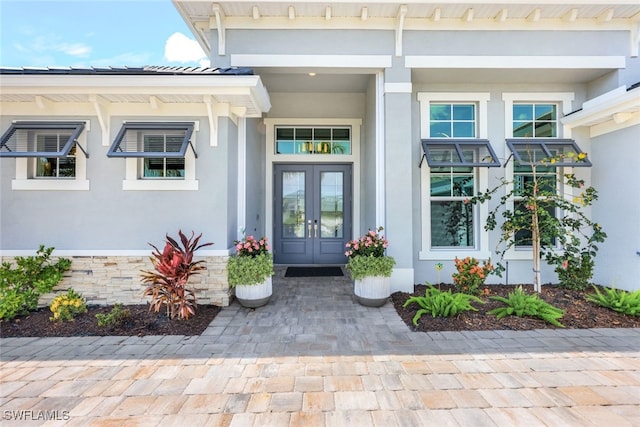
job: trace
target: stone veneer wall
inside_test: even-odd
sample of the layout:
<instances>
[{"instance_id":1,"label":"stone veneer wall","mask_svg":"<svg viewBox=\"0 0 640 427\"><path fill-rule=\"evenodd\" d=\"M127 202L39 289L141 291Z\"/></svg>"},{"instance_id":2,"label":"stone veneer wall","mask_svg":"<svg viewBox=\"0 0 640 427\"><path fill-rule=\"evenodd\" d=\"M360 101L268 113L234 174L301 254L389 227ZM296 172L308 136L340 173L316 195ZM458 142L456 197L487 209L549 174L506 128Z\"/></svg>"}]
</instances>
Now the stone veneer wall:
<instances>
[{"instance_id":1,"label":"stone veneer wall","mask_svg":"<svg viewBox=\"0 0 640 427\"><path fill-rule=\"evenodd\" d=\"M56 287L55 291L65 291L72 288L82 294L87 300L87 304L108 305L117 303L128 304L146 304L149 298L142 295L144 288L140 278L142 270L152 270L153 268L148 256L72 256L66 257L72 261L71 268L65 275L63 281ZM190 284L196 295L197 303L202 305L209 304L220 306L229 306L231 291L228 285L226 264L228 257L196 257L196 259L205 259L207 269L192 278ZM44 307L49 304L55 296L55 292L41 296L39 304ZM2 257L3 262L12 262L12 257Z\"/></svg>"}]
</instances>

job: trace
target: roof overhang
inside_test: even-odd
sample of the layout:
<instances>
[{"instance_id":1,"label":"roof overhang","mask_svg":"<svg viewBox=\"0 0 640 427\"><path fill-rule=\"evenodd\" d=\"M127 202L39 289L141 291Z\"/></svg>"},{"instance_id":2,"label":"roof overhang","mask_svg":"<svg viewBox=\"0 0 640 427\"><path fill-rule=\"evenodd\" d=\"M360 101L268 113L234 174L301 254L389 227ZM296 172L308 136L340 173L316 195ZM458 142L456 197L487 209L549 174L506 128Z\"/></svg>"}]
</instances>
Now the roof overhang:
<instances>
[{"instance_id":1,"label":"roof overhang","mask_svg":"<svg viewBox=\"0 0 640 427\"><path fill-rule=\"evenodd\" d=\"M307 0L288 2L273 0L257 2L250 0L172 0L176 8L209 57L212 52L210 32L218 32L217 54L224 55L225 34L228 29L370 29L395 31L396 35L396 53L401 50L402 32L408 30L568 30L585 31L625 30L630 32L632 56L637 56L640 39L640 5L637 0L440 0L433 1L411 0L393 2L376 0L357 2L346 0L321 1Z\"/></svg>"},{"instance_id":2,"label":"roof overhang","mask_svg":"<svg viewBox=\"0 0 640 427\"><path fill-rule=\"evenodd\" d=\"M599 136L611 132L633 126L640 125L640 86L636 85L636 87L628 89L623 86L592 99L584 103L582 109L562 118L561 122L569 128L588 127L592 137Z\"/></svg>"},{"instance_id":3,"label":"roof overhang","mask_svg":"<svg viewBox=\"0 0 640 427\"><path fill-rule=\"evenodd\" d=\"M71 110L77 115L83 105L97 117L103 132L103 141L109 141L109 115L120 106L136 107L146 115L194 115L194 111L208 117L211 129L211 145L217 145L217 117L229 117L234 121L241 117L260 117L271 108L269 96L259 76L250 75L60 75L43 72L36 74L3 74L0 95L0 106L4 115L62 115Z\"/></svg>"}]
</instances>

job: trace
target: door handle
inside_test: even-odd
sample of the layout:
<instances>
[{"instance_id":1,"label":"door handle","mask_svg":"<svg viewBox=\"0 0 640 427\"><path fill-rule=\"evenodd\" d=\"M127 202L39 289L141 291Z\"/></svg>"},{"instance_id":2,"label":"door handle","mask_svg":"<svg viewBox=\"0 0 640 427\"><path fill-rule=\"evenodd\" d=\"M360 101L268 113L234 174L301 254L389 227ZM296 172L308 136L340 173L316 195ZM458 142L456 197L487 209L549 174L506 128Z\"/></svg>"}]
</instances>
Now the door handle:
<instances>
[{"instance_id":1,"label":"door handle","mask_svg":"<svg viewBox=\"0 0 640 427\"><path fill-rule=\"evenodd\" d=\"M308 232L308 238L310 239L312 237L311 234L312 227L311 220L308 220L308 224L307 228Z\"/></svg>"},{"instance_id":2,"label":"door handle","mask_svg":"<svg viewBox=\"0 0 640 427\"><path fill-rule=\"evenodd\" d=\"M318 227L317 220L314 220L314 238L317 238L318 236L318 232L317 234Z\"/></svg>"}]
</instances>

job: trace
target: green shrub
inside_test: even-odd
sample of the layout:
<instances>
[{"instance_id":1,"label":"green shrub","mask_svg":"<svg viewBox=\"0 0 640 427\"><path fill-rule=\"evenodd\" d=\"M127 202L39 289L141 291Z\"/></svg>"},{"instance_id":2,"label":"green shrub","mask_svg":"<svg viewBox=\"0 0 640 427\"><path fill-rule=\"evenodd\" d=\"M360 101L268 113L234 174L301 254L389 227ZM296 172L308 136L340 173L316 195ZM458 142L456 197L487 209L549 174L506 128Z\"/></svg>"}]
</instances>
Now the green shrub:
<instances>
[{"instance_id":1,"label":"green shrub","mask_svg":"<svg viewBox=\"0 0 640 427\"><path fill-rule=\"evenodd\" d=\"M349 258L346 269L350 271L351 277L357 281L366 277L377 276L390 277L395 263L395 258L388 256L384 256L380 257L372 255L360 255Z\"/></svg>"},{"instance_id":2,"label":"green shrub","mask_svg":"<svg viewBox=\"0 0 640 427\"><path fill-rule=\"evenodd\" d=\"M526 294L520 285L514 292L510 292L507 298L499 296L495 296L489 297L493 300L502 302L507 306L497 308L490 311L488 313L496 316L500 319L508 315L514 315L520 317L528 316L537 317L553 325L560 327L565 327L558 320L563 316L564 312L560 309L553 306L539 298L537 294Z\"/></svg>"},{"instance_id":3,"label":"green shrub","mask_svg":"<svg viewBox=\"0 0 640 427\"><path fill-rule=\"evenodd\" d=\"M615 288L607 289L606 288L603 294L598 288L594 286L595 294L586 294L586 300L626 315L640 316L640 290L629 292L622 290L616 290Z\"/></svg>"},{"instance_id":4,"label":"green shrub","mask_svg":"<svg viewBox=\"0 0 640 427\"><path fill-rule=\"evenodd\" d=\"M99 327L109 327L118 326L131 317L131 313L129 309L125 309L122 304L116 303L108 314L99 313L95 315Z\"/></svg>"},{"instance_id":5,"label":"green shrub","mask_svg":"<svg viewBox=\"0 0 640 427\"><path fill-rule=\"evenodd\" d=\"M64 272L68 271L71 266L71 261L60 257L55 263L51 258L54 247L46 248L41 244L35 256L21 257L15 257L15 266L8 262L2 263L0 270L0 320L9 320L37 309L38 302L40 295L50 292L62 281Z\"/></svg>"},{"instance_id":6,"label":"green shrub","mask_svg":"<svg viewBox=\"0 0 640 427\"><path fill-rule=\"evenodd\" d=\"M54 316L49 319L55 321L71 321L79 314L87 312L86 300L82 297L83 296L72 289L70 289L64 294L57 295L53 300L49 307Z\"/></svg>"},{"instance_id":7,"label":"green shrub","mask_svg":"<svg viewBox=\"0 0 640 427\"><path fill-rule=\"evenodd\" d=\"M455 316L464 311L478 311L471 304L471 302L485 303L480 299L473 295L462 293L451 294L451 290L444 292L429 285L425 292L425 297L417 296L411 297L404 303L403 307L407 307L410 303L416 303L421 307L417 312L413 319L414 325L417 325L420 318L423 314L431 314L432 317L450 317Z\"/></svg>"},{"instance_id":8,"label":"green shrub","mask_svg":"<svg viewBox=\"0 0 640 427\"><path fill-rule=\"evenodd\" d=\"M254 256L233 256L228 259L227 265L229 285L232 287L239 285L256 285L264 282L266 278L274 275L273 264L273 259L270 253L265 252Z\"/></svg>"}]
</instances>

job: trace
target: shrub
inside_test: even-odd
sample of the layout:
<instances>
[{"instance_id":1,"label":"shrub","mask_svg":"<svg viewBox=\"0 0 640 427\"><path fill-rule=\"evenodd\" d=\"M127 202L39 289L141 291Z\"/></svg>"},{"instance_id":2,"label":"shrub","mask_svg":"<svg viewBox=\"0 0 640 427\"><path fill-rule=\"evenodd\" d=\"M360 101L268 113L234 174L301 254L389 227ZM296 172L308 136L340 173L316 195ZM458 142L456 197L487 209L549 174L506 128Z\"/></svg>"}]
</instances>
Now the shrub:
<instances>
[{"instance_id":1,"label":"shrub","mask_svg":"<svg viewBox=\"0 0 640 427\"><path fill-rule=\"evenodd\" d=\"M264 282L266 278L274 274L273 266L273 262L271 254L264 253L254 257L248 257L238 256L230 257L227 264L229 285L233 287L239 285L256 285Z\"/></svg>"},{"instance_id":2,"label":"shrub","mask_svg":"<svg viewBox=\"0 0 640 427\"><path fill-rule=\"evenodd\" d=\"M125 309L122 304L117 303L113 307L110 312L106 314L100 313L95 315L99 327L112 327L120 325L131 317L131 313L129 309Z\"/></svg>"},{"instance_id":3,"label":"shrub","mask_svg":"<svg viewBox=\"0 0 640 427\"><path fill-rule=\"evenodd\" d=\"M366 256L383 257L385 251L388 246L388 241L384 236L379 234L383 229L383 227L378 227L377 230L369 230L367 234L359 238L350 241L346 244L347 250L345 254L348 258L353 258L357 256Z\"/></svg>"},{"instance_id":4,"label":"shrub","mask_svg":"<svg viewBox=\"0 0 640 427\"><path fill-rule=\"evenodd\" d=\"M539 298L537 294L526 294L520 285L514 292L510 292L507 298L499 296L492 296L491 299L504 303L506 307L499 307L488 312L489 314L496 315L499 320L508 315L514 315L520 317L528 316L537 317L553 325L560 327L565 327L558 320L563 316L564 312L560 309L553 306Z\"/></svg>"},{"instance_id":5,"label":"shrub","mask_svg":"<svg viewBox=\"0 0 640 427\"><path fill-rule=\"evenodd\" d=\"M15 268L11 263L5 262L0 269L0 320L9 320L37 309L40 295L50 292L62 281L64 272L70 270L71 260L60 258L54 262L51 258L54 247L46 248L41 244L35 256L21 257L15 257Z\"/></svg>"},{"instance_id":6,"label":"shrub","mask_svg":"<svg viewBox=\"0 0 640 427\"><path fill-rule=\"evenodd\" d=\"M158 313L162 306L166 306L167 314L170 318L186 319L195 314L197 308L195 293L191 290L186 288L190 277L206 269L204 260L193 261L195 251L203 247L211 245L214 243L198 244L202 234L194 238L194 232L189 239L180 231L178 232L180 239L180 243L167 235L164 249L161 253L156 246L149 244L154 250L150 259L156 271L142 271L142 282L148 284L144 291L144 296L151 296L150 309Z\"/></svg>"},{"instance_id":7,"label":"shrub","mask_svg":"<svg viewBox=\"0 0 640 427\"><path fill-rule=\"evenodd\" d=\"M49 320L62 322L71 321L79 314L87 312L86 300L79 293L72 289L69 289L66 293L58 295L54 298L49 308L53 315Z\"/></svg>"},{"instance_id":8,"label":"shrub","mask_svg":"<svg viewBox=\"0 0 640 427\"><path fill-rule=\"evenodd\" d=\"M350 258L346 265L346 269L349 270L352 278L358 280L365 278L363 277L377 276L390 277L396 260L390 256L378 257L371 255L365 256L361 255Z\"/></svg>"},{"instance_id":9,"label":"shrub","mask_svg":"<svg viewBox=\"0 0 640 427\"><path fill-rule=\"evenodd\" d=\"M588 301L610 309L627 315L640 316L640 290L629 292L622 290L616 290L615 288L607 289L606 288L603 294L598 288L594 286L595 294L587 294L585 298Z\"/></svg>"},{"instance_id":10,"label":"shrub","mask_svg":"<svg viewBox=\"0 0 640 427\"><path fill-rule=\"evenodd\" d=\"M431 314L432 317L450 317L455 316L464 311L477 311L477 309L471 305L471 302L485 303L482 300L475 296L463 293L458 293L452 294L450 290L445 292L441 291L430 285L425 291L425 297L415 296L411 297L404 303L403 307L407 307L409 304L416 303L421 307L417 312L413 319L414 325L418 325L418 321L423 314Z\"/></svg>"},{"instance_id":11,"label":"shrub","mask_svg":"<svg viewBox=\"0 0 640 427\"><path fill-rule=\"evenodd\" d=\"M488 275L494 271L494 267L492 266L490 261L484 261L482 266L479 265L479 261L472 257L466 257L465 259L461 260L456 257L455 260L455 266L458 272L452 275L453 281L457 288L458 292L469 293L467 294L477 295L481 292L480 289L483 286Z\"/></svg>"}]
</instances>

